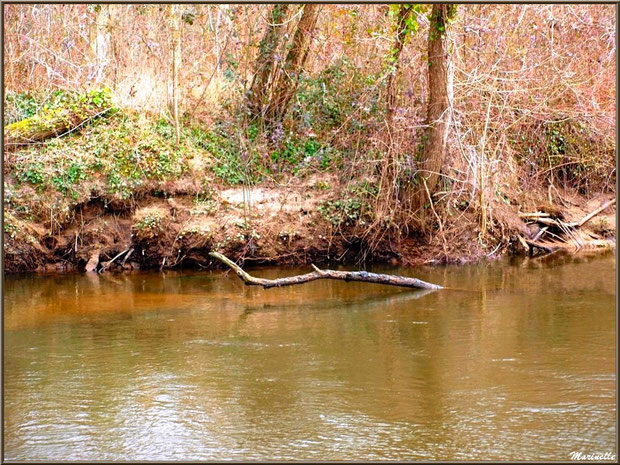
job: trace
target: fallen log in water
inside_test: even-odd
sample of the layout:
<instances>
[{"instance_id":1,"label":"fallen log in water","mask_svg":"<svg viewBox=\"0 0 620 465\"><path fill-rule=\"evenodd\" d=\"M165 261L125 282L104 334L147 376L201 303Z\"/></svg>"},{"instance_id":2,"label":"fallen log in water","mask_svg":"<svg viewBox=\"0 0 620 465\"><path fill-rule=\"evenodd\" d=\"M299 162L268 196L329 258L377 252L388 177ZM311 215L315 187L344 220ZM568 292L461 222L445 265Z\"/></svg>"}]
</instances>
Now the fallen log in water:
<instances>
[{"instance_id":1,"label":"fallen log in water","mask_svg":"<svg viewBox=\"0 0 620 465\"><path fill-rule=\"evenodd\" d=\"M210 256L219 260L231 268L246 285L259 285L266 289L304 283L319 279L331 279L347 281L353 281L373 283L420 289L438 290L443 288L442 286L427 282L414 278L393 275L379 274L362 271L357 272L349 271L322 270L311 264L314 271L306 274L283 278L273 279L256 278L250 275L239 266L223 255L217 252L209 252Z\"/></svg>"}]
</instances>

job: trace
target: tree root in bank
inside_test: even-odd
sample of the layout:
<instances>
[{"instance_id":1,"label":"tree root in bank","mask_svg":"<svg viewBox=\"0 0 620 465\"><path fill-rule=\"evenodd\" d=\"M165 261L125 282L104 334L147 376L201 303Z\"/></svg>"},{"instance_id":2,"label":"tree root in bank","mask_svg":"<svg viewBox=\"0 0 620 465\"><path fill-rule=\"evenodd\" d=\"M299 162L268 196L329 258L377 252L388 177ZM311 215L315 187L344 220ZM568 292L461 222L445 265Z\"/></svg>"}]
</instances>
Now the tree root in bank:
<instances>
[{"instance_id":1,"label":"tree root in bank","mask_svg":"<svg viewBox=\"0 0 620 465\"><path fill-rule=\"evenodd\" d=\"M356 272L348 271L322 270L311 264L314 271L306 274L283 278L273 279L256 278L250 275L229 259L223 255L217 252L210 252L209 255L230 267L246 285L257 285L266 288L279 287L304 283L319 279L329 279L342 280L347 282L352 281L364 282L389 285L419 289L438 290L443 288L442 286L427 282L414 278L392 275L370 273L363 271Z\"/></svg>"}]
</instances>

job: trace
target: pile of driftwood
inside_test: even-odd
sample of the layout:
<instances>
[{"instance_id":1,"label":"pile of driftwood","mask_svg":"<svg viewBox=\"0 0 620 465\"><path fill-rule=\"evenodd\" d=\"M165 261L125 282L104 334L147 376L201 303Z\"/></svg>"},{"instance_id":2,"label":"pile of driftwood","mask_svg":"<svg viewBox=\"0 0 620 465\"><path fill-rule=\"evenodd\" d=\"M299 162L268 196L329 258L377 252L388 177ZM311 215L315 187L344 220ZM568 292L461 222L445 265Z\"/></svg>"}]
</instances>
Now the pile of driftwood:
<instances>
[{"instance_id":1,"label":"pile of driftwood","mask_svg":"<svg viewBox=\"0 0 620 465\"><path fill-rule=\"evenodd\" d=\"M537 250L549 253L561 249L571 248L578 251L585 247L608 247L610 241L606 241L589 231L585 231L581 228L593 218L615 203L615 198L605 203L578 221L574 222L567 222L546 212L519 213L519 217L523 218L534 233L530 238L525 238L519 234L518 238L524 248L532 253Z\"/></svg>"}]
</instances>

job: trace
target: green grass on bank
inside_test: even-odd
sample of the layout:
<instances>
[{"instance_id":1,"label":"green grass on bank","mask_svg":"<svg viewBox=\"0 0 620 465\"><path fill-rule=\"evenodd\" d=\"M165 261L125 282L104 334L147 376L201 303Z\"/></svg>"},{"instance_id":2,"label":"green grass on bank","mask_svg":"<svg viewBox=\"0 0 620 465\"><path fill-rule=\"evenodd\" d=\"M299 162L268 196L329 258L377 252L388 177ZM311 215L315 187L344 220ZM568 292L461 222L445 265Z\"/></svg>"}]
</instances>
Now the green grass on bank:
<instances>
[{"instance_id":1,"label":"green grass on bank","mask_svg":"<svg viewBox=\"0 0 620 465\"><path fill-rule=\"evenodd\" d=\"M342 158L339 152L313 137L300 137L281 129L267 134L251 123L244 130L224 123L208 128L198 122L182 121L180 142L177 146L175 128L171 121L161 116L114 108L113 110L64 136L54 138L14 150L8 157L5 191L8 206L18 211L35 210L32 203L54 201L66 209L93 196L127 199L156 185L185 178L199 185L207 186L213 182L232 185L245 184L254 185L265 180L294 176L302 177L317 170L327 170L341 163ZM16 121L19 117L34 118L37 111L52 111L73 100L59 91L41 101L41 95L9 94L5 121Z\"/></svg>"}]
</instances>

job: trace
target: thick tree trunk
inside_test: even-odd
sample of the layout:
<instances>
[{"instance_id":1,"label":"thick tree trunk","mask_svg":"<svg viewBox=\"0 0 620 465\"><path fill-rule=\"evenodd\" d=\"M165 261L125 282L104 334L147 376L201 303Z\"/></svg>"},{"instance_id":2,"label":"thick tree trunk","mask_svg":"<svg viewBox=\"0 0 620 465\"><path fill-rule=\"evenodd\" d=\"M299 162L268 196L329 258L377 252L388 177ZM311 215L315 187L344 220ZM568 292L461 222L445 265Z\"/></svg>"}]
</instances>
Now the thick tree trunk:
<instances>
[{"instance_id":1,"label":"thick tree trunk","mask_svg":"<svg viewBox=\"0 0 620 465\"><path fill-rule=\"evenodd\" d=\"M210 256L219 260L231 268L246 285L259 285L266 289L304 283L319 279L329 279L342 280L347 282L352 281L364 282L397 286L420 289L438 290L443 288L442 286L430 283L414 278L392 275L369 273L364 271L358 272L326 270L321 270L313 265L312 266L315 271L307 274L271 280L262 278L257 278L250 275L229 259L223 255L217 252L209 252Z\"/></svg>"},{"instance_id":2,"label":"thick tree trunk","mask_svg":"<svg viewBox=\"0 0 620 465\"><path fill-rule=\"evenodd\" d=\"M256 63L254 77L251 85L248 106L251 114L255 117L262 116L265 103L273 72L277 58L276 53L279 47L284 30L283 25L289 5L287 4L275 4L271 9L269 17L269 22L264 36L259 45L259 51Z\"/></svg>"},{"instance_id":3,"label":"thick tree trunk","mask_svg":"<svg viewBox=\"0 0 620 465\"><path fill-rule=\"evenodd\" d=\"M435 190L444 161L449 129L452 117L453 72L449 47L450 41L449 22L455 14L456 6L449 4L434 4L432 8L428 42L428 67L429 98L427 113L427 128L424 135L420 171L421 181L418 190L418 206L424 205L427 194L426 187L431 195Z\"/></svg>"},{"instance_id":4,"label":"thick tree trunk","mask_svg":"<svg viewBox=\"0 0 620 465\"><path fill-rule=\"evenodd\" d=\"M298 85L300 75L302 74L309 54L310 47L314 34L321 6L317 4L307 4L300 7L303 8L301 17L294 35L292 47L286 57L285 64L280 77L276 83L275 89L267 111L267 119L274 123L278 122L283 118L294 95Z\"/></svg>"}]
</instances>

